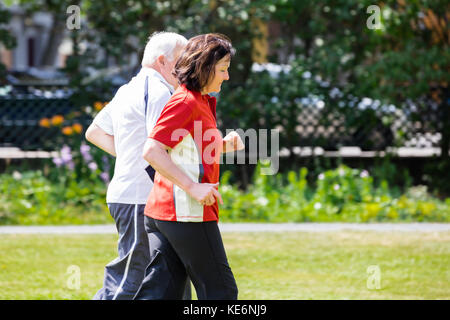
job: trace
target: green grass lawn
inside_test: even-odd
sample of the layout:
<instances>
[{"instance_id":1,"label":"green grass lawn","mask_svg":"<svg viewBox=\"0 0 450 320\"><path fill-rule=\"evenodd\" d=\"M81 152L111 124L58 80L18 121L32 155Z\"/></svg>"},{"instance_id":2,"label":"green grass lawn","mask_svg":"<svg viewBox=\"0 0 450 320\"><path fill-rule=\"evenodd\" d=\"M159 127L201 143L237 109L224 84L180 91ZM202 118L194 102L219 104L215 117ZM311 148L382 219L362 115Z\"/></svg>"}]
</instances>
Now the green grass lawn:
<instances>
[{"instance_id":1,"label":"green grass lawn","mask_svg":"<svg viewBox=\"0 0 450 320\"><path fill-rule=\"evenodd\" d=\"M355 232L345 232L323 233L292 232L280 233L224 233L223 236L229 260L238 285L240 299L450 299L450 232L429 233ZM117 235L0 235L0 299L90 299L101 286L104 266L116 256ZM376 266L379 271L380 289L368 288L368 279L374 276L367 272L369 266ZM77 266L80 271L80 287L74 289L73 275L68 271L70 266Z\"/></svg>"}]
</instances>

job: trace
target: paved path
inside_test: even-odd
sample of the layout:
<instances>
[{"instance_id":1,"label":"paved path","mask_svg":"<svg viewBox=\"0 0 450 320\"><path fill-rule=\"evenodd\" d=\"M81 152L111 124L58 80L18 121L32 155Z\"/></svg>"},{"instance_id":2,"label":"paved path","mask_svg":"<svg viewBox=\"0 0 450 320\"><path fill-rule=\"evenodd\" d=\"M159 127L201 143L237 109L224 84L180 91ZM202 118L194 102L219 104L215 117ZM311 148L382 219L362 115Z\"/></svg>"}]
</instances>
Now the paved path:
<instances>
[{"instance_id":1,"label":"paved path","mask_svg":"<svg viewBox=\"0 0 450 320\"><path fill-rule=\"evenodd\" d=\"M450 223L370 223L366 224L350 223L253 223L220 223L219 226L222 232L286 232L290 231L317 232L324 232L348 230L361 231L398 232L450 232ZM0 234L107 234L116 233L115 225L91 225L69 226L0 226Z\"/></svg>"}]
</instances>

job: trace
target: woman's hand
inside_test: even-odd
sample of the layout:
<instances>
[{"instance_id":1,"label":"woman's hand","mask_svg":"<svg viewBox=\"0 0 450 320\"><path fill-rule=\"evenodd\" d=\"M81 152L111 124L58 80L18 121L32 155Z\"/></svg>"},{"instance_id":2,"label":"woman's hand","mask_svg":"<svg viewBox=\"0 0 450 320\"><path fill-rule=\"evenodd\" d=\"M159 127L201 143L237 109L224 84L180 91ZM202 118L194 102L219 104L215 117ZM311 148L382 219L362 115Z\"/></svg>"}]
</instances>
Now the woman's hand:
<instances>
[{"instance_id":1,"label":"woman's hand","mask_svg":"<svg viewBox=\"0 0 450 320\"><path fill-rule=\"evenodd\" d=\"M187 189L188 194L202 205L206 205L208 206L213 205L216 201L217 198L222 205L223 203L222 197L217 189L219 184L219 183L212 184L208 183L194 183Z\"/></svg>"}]
</instances>

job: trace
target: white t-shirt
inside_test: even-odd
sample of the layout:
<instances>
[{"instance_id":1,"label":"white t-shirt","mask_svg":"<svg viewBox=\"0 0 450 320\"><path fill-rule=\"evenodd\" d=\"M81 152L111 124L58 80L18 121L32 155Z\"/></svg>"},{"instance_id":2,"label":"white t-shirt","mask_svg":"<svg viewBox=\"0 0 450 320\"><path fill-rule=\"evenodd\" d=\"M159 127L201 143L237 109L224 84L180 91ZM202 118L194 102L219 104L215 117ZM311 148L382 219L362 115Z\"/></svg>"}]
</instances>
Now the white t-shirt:
<instances>
[{"instance_id":1,"label":"white t-shirt","mask_svg":"<svg viewBox=\"0 0 450 320\"><path fill-rule=\"evenodd\" d=\"M150 68L142 68L138 74L128 83L120 87L113 99L98 114L92 121L107 133L114 136L116 156L114 175L108 187L106 203L145 204L153 184L145 169L149 164L142 158L143 148L149 134L152 130L162 111L175 89L155 70ZM147 108L145 112L145 85L146 77L148 77L148 97Z\"/></svg>"}]
</instances>

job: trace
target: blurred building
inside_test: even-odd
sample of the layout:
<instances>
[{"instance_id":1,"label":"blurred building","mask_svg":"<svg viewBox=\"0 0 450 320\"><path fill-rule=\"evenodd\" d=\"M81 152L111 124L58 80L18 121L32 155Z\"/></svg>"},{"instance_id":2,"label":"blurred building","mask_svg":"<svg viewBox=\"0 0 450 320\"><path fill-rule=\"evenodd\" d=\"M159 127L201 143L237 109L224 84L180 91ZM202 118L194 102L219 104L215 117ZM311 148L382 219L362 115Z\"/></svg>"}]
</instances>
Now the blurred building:
<instances>
[{"instance_id":1,"label":"blurred building","mask_svg":"<svg viewBox=\"0 0 450 320\"><path fill-rule=\"evenodd\" d=\"M17 5L14 5L8 8L12 15L9 25L10 32L16 38L17 46L11 50L1 49L1 61L6 65L9 70L25 71L31 68L60 68L64 66L66 57L70 52L66 42L63 41L64 35L64 28L57 34L52 34L53 19L51 14L46 12L38 12L28 16L25 10ZM56 49L56 55L48 50L49 41L54 41L60 44Z\"/></svg>"},{"instance_id":2,"label":"blurred building","mask_svg":"<svg viewBox=\"0 0 450 320\"><path fill-rule=\"evenodd\" d=\"M70 31L66 26L66 20L55 20L51 12L36 12L32 14L27 13L25 9L17 5L13 5L7 8L12 16L7 27L11 34L16 40L16 47L9 51L0 44L0 61L6 66L8 73L6 81L13 86L38 85L66 85L68 81L67 77L60 70L65 67L67 58L73 54L72 41L70 37ZM130 77L136 73L136 66L140 66L138 54L133 52L127 58L128 66L118 66L114 59L106 55L105 51L94 44L89 44L85 42L80 42L79 47L81 54L89 45L95 49L97 62L104 61L107 65L106 69L101 70L86 68L88 75L87 82L100 78L109 79L113 84L118 86L126 82ZM133 36L129 41L138 41Z\"/></svg>"},{"instance_id":3,"label":"blurred building","mask_svg":"<svg viewBox=\"0 0 450 320\"><path fill-rule=\"evenodd\" d=\"M16 40L16 47L10 50L0 46L0 57L1 61L6 67L8 71L7 81L11 84L15 85L26 84L66 84L67 80L62 73L58 72L57 70L64 67L67 56L71 54L71 48L70 43L66 38L65 28L55 28L52 15L46 12L37 12L30 15L24 9L17 5L12 5L8 9L11 14L11 18L9 22L8 28L11 34Z\"/></svg>"}]
</instances>

